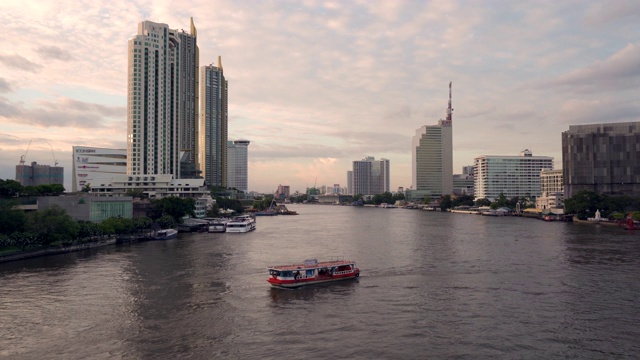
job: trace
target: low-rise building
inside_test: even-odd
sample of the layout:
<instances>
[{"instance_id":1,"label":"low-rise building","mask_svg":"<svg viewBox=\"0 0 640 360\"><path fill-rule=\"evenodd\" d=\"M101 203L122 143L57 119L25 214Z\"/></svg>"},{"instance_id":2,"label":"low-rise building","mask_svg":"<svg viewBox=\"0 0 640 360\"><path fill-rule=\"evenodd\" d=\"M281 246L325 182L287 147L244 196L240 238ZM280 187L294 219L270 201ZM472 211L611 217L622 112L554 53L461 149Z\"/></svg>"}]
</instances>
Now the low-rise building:
<instances>
[{"instance_id":1,"label":"low-rise building","mask_svg":"<svg viewBox=\"0 0 640 360\"><path fill-rule=\"evenodd\" d=\"M156 174L154 175L117 175L110 179L98 179L99 181L90 186L90 193L94 195L105 196L124 196L130 191L141 190L145 196L151 199L173 196L184 198L190 197L196 199L210 194L204 183L204 178L194 179L174 179L171 174Z\"/></svg>"},{"instance_id":2,"label":"low-rise building","mask_svg":"<svg viewBox=\"0 0 640 360\"><path fill-rule=\"evenodd\" d=\"M128 196L122 196L115 198L94 196L87 194L70 195L46 197L41 197L37 198L38 212L53 206L58 206L65 210L74 220L81 221L89 221L97 223L112 217L120 217L130 219L133 217L133 207L132 202L133 198Z\"/></svg>"}]
</instances>

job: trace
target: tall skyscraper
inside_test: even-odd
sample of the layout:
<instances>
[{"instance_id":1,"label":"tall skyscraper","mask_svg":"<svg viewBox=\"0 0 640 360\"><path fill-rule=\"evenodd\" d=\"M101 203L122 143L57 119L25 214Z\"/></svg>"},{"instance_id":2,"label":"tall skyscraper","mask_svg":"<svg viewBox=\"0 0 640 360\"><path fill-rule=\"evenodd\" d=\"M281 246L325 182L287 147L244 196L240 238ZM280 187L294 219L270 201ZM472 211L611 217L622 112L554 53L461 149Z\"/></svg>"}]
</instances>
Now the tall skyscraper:
<instances>
[{"instance_id":1,"label":"tall skyscraper","mask_svg":"<svg viewBox=\"0 0 640 360\"><path fill-rule=\"evenodd\" d=\"M375 160L374 157L367 156L362 160L353 161L352 180L353 195L357 194L368 195L372 195L381 194L389 191L390 166L389 160L385 159Z\"/></svg>"},{"instance_id":2,"label":"tall skyscraper","mask_svg":"<svg viewBox=\"0 0 640 360\"><path fill-rule=\"evenodd\" d=\"M452 84L450 81L449 88L449 100L446 120L439 120L438 125L426 125L417 129L412 141L412 163L413 189L421 191L430 196L443 196L453 193L453 177L452 134L452 113L451 88Z\"/></svg>"},{"instance_id":3,"label":"tall skyscraper","mask_svg":"<svg viewBox=\"0 0 640 360\"><path fill-rule=\"evenodd\" d=\"M227 141L227 188L234 188L242 191L246 193L248 192L248 147L251 141L247 140Z\"/></svg>"},{"instance_id":4,"label":"tall skyscraper","mask_svg":"<svg viewBox=\"0 0 640 360\"><path fill-rule=\"evenodd\" d=\"M582 125L571 125L568 131L562 132L562 151L563 177L565 188L564 194L567 199L583 189L603 194L636 196L640 195L640 122L615 123Z\"/></svg>"},{"instance_id":5,"label":"tall skyscraper","mask_svg":"<svg viewBox=\"0 0 640 360\"><path fill-rule=\"evenodd\" d=\"M196 29L191 18L191 32L188 34L183 31L169 29L168 25L146 21L139 23L138 34L129 40L128 99L127 174L133 175L150 174L172 174L176 178L193 176L197 174L196 158L197 142L198 66L198 49L196 43Z\"/></svg>"},{"instance_id":6,"label":"tall skyscraper","mask_svg":"<svg viewBox=\"0 0 640 360\"><path fill-rule=\"evenodd\" d=\"M218 66L210 65L201 67L201 75L202 79L200 91L201 100L200 119L200 140L199 163L205 179L205 183L209 186L227 187L227 153L228 131L228 83L225 79L221 62L221 57L218 57Z\"/></svg>"}]
</instances>

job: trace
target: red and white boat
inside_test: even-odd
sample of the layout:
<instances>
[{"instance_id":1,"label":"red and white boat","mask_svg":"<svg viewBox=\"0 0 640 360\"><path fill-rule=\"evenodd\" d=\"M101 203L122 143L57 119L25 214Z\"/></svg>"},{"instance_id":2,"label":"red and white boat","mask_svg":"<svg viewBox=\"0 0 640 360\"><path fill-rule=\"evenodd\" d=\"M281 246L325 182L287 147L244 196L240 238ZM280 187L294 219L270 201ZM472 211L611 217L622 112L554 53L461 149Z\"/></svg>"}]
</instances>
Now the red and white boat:
<instances>
[{"instance_id":1,"label":"red and white boat","mask_svg":"<svg viewBox=\"0 0 640 360\"><path fill-rule=\"evenodd\" d=\"M283 265L268 267L270 277L267 281L274 287L279 288L295 288L308 285L325 283L358 278L360 273L354 261L339 258L331 260L318 262L318 259L309 259L300 264L287 265Z\"/></svg>"}]
</instances>

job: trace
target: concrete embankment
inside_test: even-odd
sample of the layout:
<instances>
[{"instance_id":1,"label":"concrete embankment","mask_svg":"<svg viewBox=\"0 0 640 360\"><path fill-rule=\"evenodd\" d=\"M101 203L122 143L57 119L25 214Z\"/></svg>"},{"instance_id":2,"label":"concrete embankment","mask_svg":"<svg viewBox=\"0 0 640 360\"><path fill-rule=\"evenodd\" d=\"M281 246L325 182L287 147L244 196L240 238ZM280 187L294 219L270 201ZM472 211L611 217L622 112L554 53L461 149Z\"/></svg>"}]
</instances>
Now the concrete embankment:
<instances>
[{"instance_id":1,"label":"concrete embankment","mask_svg":"<svg viewBox=\"0 0 640 360\"><path fill-rule=\"evenodd\" d=\"M8 255L0 256L0 263L8 262L49 255L61 254L97 248L113 245L116 243L116 236L105 240L82 244L44 249L32 251L21 252Z\"/></svg>"}]
</instances>

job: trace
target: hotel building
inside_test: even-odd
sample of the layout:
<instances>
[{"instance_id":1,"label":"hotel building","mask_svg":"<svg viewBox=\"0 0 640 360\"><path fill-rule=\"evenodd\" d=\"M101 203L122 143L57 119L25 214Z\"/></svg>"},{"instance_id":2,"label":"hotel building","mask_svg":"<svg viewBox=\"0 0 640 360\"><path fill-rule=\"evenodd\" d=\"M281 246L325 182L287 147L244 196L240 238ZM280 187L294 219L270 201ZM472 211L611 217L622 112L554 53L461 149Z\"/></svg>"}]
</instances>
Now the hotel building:
<instances>
[{"instance_id":1,"label":"hotel building","mask_svg":"<svg viewBox=\"0 0 640 360\"><path fill-rule=\"evenodd\" d=\"M569 198L582 190L587 190L602 194L636 196L640 195L640 122L626 122L622 123L614 123L570 126L568 131L562 132L562 156L565 197Z\"/></svg>"},{"instance_id":2,"label":"hotel building","mask_svg":"<svg viewBox=\"0 0 640 360\"><path fill-rule=\"evenodd\" d=\"M390 163L388 159L381 159L376 161L374 157L367 156L363 160L357 161L353 161L352 178L352 182L351 186L353 190L353 194L372 195L381 194L385 192L389 192L390 186Z\"/></svg>"},{"instance_id":3,"label":"hotel building","mask_svg":"<svg viewBox=\"0 0 640 360\"><path fill-rule=\"evenodd\" d=\"M541 196L541 189L540 174L542 170L549 170L553 169L553 157L533 156L530 150L524 150L517 156L499 156L485 155L474 158L474 191L475 199L486 198L494 202L502 193L508 199L518 196L522 197L526 196L537 197Z\"/></svg>"}]
</instances>

